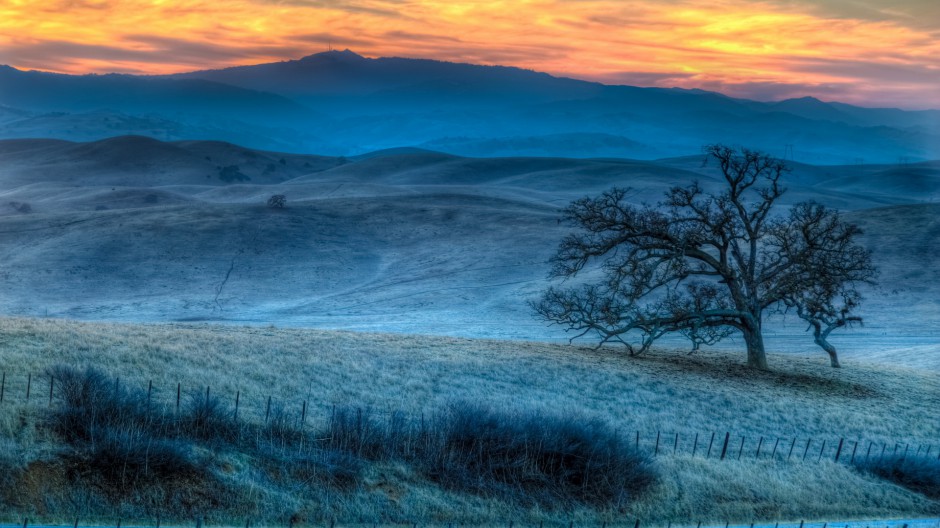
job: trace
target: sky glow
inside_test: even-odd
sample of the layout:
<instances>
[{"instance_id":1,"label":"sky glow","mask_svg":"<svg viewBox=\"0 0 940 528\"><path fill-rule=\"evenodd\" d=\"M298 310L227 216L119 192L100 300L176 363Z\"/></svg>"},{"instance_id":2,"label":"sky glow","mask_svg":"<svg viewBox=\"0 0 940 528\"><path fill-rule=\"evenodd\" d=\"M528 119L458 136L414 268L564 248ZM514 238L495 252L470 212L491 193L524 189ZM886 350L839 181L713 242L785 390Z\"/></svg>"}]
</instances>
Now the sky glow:
<instances>
[{"instance_id":1,"label":"sky glow","mask_svg":"<svg viewBox=\"0 0 940 528\"><path fill-rule=\"evenodd\" d=\"M872 106L897 106L905 108L940 108L940 1L922 0L889 3L872 0L834 0L811 2L795 0L664 0L637 2L626 0L482 0L470 2L411 0L0 0L0 65L67 73L168 73L292 59L333 48L347 48L369 57L396 56L515 66L607 83L707 89L763 101L808 96Z\"/></svg>"}]
</instances>

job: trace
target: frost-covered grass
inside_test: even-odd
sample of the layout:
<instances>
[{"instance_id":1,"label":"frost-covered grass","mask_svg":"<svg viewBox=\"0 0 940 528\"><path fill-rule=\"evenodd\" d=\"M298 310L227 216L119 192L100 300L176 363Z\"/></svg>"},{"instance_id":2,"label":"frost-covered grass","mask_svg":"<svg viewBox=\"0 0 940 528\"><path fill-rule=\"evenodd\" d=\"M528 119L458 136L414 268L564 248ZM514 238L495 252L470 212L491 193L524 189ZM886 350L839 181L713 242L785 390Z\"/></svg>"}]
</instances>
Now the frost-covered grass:
<instances>
[{"instance_id":1,"label":"frost-covered grass","mask_svg":"<svg viewBox=\"0 0 940 528\"><path fill-rule=\"evenodd\" d=\"M37 377L53 365L94 366L120 376L120 385L144 390L153 381L153 402L173 407L179 382L185 395L206 390L231 406L238 391L242 420L263 422L268 395L274 407L296 419L307 400L310 426L328 421L335 407L363 407L381 416L396 409L416 418L459 402L598 420L630 439L640 429L646 442L660 430L671 450L671 435L678 432L685 443L697 433L704 438L713 433L789 439L794 437L867 442L926 444L940 437L940 381L934 373L845 361L843 370L830 369L824 356L770 355L773 372L757 373L745 370L743 351L707 352L694 356L664 349L634 360L616 351L535 343L289 329L196 325L132 325L81 323L54 320L4 319L0 321L0 370L6 371L6 400L0 410L0 464L27 470L28 479L0 487L20 491L4 495L4 510L65 519L77 513L103 512L94 497L69 488L70 477L51 462L62 442L39 422L45 411L48 378L35 377L31 405L22 402L28 372ZM271 476L257 469L242 454L221 454L218 473L223 489L193 490L195 504L212 504L212 494L225 494L210 518L321 519L329 515L341 520L419 520L485 524L511 520L546 521L643 519L650 522L786 520L790 519L919 516L940 512L939 503L844 464L808 457L806 462L748 458L721 462L687 454L660 456L653 461L661 478L655 486L623 509L595 508L583 504L556 511L483 495L466 487L444 485L399 459L371 460L361 471L361 486L348 490L290 491L266 485ZM127 505L125 519L156 512Z\"/></svg>"}]
</instances>

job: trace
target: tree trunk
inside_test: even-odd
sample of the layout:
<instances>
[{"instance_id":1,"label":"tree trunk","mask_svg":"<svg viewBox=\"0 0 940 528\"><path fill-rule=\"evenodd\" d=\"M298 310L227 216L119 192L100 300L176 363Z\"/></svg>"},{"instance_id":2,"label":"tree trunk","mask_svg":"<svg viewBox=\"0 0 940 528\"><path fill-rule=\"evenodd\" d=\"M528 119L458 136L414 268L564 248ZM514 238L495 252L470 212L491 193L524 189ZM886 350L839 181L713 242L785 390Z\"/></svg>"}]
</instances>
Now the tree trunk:
<instances>
[{"instance_id":1,"label":"tree trunk","mask_svg":"<svg viewBox=\"0 0 940 528\"><path fill-rule=\"evenodd\" d=\"M769 370L766 357L762 333L759 329L745 329L743 333L747 348L747 366L762 370Z\"/></svg>"},{"instance_id":2,"label":"tree trunk","mask_svg":"<svg viewBox=\"0 0 940 528\"><path fill-rule=\"evenodd\" d=\"M816 324L814 327L814 339L815 343L825 350L830 357L831 367L836 368L840 368L841 366L838 359L837 352L834 346L830 344L827 340L828 335L836 325L831 325L823 332L820 325Z\"/></svg>"}]
</instances>

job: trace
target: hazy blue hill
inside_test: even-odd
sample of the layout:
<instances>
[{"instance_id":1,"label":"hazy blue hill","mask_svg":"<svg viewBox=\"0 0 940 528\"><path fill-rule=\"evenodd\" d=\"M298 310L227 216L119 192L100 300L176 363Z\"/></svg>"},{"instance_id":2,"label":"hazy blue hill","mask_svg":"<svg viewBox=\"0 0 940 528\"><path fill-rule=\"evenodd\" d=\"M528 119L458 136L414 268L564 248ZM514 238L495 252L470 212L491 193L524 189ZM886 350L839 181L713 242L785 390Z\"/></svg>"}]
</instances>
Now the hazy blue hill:
<instances>
[{"instance_id":1,"label":"hazy blue hill","mask_svg":"<svg viewBox=\"0 0 940 528\"><path fill-rule=\"evenodd\" d=\"M121 136L99 141L82 143L45 139L21 140L0 140L0 188L10 189L35 183L80 185L84 187L149 187L175 185L221 186L243 183L274 184L306 174L324 170L344 163L340 158L298 155L258 151L219 141L164 142L142 136Z\"/></svg>"},{"instance_id":2,"label":"hazy blue hill","mask_svg":"<svg viewBox=\"0 0 940 528\"><path fill-rule=\"evenodd\" d=\"M145 78L119 74L74 76L33 71L22 71L9 67L0 67L0 103L36 111L62 111L71 112L107 109L130 113L162 113L166 115L183 114L193 116L204 115L262 123L295 123L299 120L313 121L320 118L314 112L284 97L200 79L175 79Z\"/></svg>"},{"instance_id":3,"label":"hazy blue hill","mask_svg":"<svg viewBox=\"0 0 940 528\"><path fill-rule=\"evenodd\" d=\"M599 133L569 133L535 136L524 136L489 138L470 138L466 137L446 138L431 141L422 145L428 148L465 156L486 157L513 156L560 156L576 158L615 157L647 157L656 153L656 149L622 136Z\"/></svg>"},{"instance_id":4,"label":"hazy blue hill","mask_svg":"<svg viewBox=\"0 0 940 528\"><path fill-rule=\"evenodd\" d=\"M490 156L598 157L650 159L698 152L703 145L719 142L743 145L814 164L883 163L940 159L940 111L915 112L881 108L869 109L806 97L771 103L744 100L702 90L609 86L511 67L475 65L406 58L365 58L348 50L315 54L298 60L163 76L93 75L75 77L0 68L0 104L46 114L18 118L0 109L0 137L50 137L85 141L123 134L145 135L162 139L223 139L256 148L337 155L356 155L382 149L421 146L463 155ZM116 122L97 111L106 108L129 117Z\"/></svg>"},{"instance_id":5,"label":"hazy blue hill","mask_svg":"<svg viewBox=\"0 0 940 528\"><path fill-rule=\"evenodd\" d=\"M338 102L352 98L360 100L365 96L394 103L409 101L426 105L439 99L465 103L473 100L494 102L519 101L535 102L571 98L590 97L604 90L603 84L554 77L544 73L510 67L477 65L420 59L390 58L366 58L348 50L319 53L291 61L178 74L171 78L204 79L247 88L286 95L307 102Z\"/></svg>"},{"instance_id":6,"label":"hazy blue hill","mask_svg":"<svg viewBox=\"0 0 940 528\"><path fill-rule=\"evenodd\" d=\"M137 115L107 110L95 110L83 112L51 112L31 113L23 111L10 113L8 118L0 109L0 139L33 138L55 138L80 142L95 141L123 135L140 135L168 141L191 139L211 139L246 145L261 149L288 152L316 152L326 154L344 154L348 149L327 142L316 134L322 130L317 129L307 132L284 127L264 126L221 118L205 118L173 120L154 113Z\"/></svg>"}]
</instances>

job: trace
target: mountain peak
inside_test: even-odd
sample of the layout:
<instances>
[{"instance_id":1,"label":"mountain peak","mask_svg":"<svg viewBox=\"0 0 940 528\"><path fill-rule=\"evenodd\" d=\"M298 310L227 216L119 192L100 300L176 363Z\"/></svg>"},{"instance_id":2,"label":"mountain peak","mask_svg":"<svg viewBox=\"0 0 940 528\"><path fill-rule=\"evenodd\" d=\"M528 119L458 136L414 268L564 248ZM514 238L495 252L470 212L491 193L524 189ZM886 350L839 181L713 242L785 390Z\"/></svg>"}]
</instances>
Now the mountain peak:
<instances>
[{"instance_id":1,"label":"mountain peak","mask_svg":"<svg viewBox=\"0 0 940 528\"><path fill-rule=\"evenodd\" d=\"M310 61L327 59L337 61L339 60L350 61L364 60L366 58L348 49L340 50L333 50L312 54L299 59L301 61Z\"/></svg>"}]
</instances>

